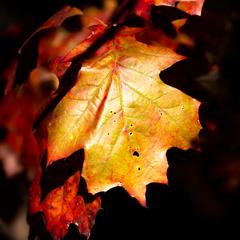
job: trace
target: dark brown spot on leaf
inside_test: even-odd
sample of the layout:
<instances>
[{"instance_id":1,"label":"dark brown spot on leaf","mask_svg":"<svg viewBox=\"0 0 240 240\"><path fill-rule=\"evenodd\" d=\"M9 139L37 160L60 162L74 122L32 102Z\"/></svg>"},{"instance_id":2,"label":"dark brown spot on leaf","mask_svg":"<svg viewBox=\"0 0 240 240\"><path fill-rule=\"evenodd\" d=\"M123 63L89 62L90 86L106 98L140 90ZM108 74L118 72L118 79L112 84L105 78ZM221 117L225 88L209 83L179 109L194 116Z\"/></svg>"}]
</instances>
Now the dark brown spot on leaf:
<instances>
[{"instance_id":1,"label":"dark brown spot on leaf","mask_svg":"<svg viewBox=\"0 0 240 240\"><path fill-rule=\"evenodd\" d=\"M136 151L134 151L133 154L133 156L139 157L139 153Z\"/></svg>"}]
</instances>

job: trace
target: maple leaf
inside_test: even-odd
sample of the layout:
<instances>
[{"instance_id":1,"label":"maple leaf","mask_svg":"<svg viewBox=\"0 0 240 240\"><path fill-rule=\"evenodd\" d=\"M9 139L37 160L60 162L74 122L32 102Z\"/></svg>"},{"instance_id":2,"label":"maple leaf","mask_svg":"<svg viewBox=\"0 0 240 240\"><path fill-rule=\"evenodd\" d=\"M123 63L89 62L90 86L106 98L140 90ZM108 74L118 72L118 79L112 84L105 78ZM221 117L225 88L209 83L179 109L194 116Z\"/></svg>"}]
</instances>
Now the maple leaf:
<instances>
[{"instance_id":1,"label":"maple leaf","mask_svg":"<svg viewBox=\"0 0 240 240\"><path fill-rule=\"evenodd\" d=\"M53 237L53 239L59 239L63 238L66 234L68 230L68 226L71 224L77 225L80 232L85 236L89 237L91 228L94 223L96 215L100 207L100 196L96 197L92 202L85 203L82 196L77 195L80 178L80 172L77 172L73 175L67 179L63 186L56 188L47 195L45 199L41 203L41 187L40 183L42 175L40 167L36 176L31 186L29 193L29 210L32 215L39 212L43 212L45 217L46 223L47 228Z\"/></svg>"},{"instance_id":2,"label":"maple leaf","mask_svg":"<svg viewBox=\"0 0 240 240\"><path fill-rule=\"evenodd\" d=\"M199 102L178 90L163 83L159 77L159 73L184 58L167 48L151 46L137 41L134 36L139 30L124 28L116 36L101 47L91 59L84 61L75 86L70 90L57 106L47 122L47 150L48 154L47 167L55 161L68 156L80 148L84 148L86 154L83 166L82 175L86 181L89 192L93 194L110 189L115 186L122 186L144 206L146 185L152 182L167 183L166 173L167 169L166 151L172 146L184 149L191 147L191 141L196 138L200 129L198 114Z\"/></svg>"},{"instance_id":3,"label":"maple leaf","mask_svg":"<svg viewBox=\"0 0 240 240\"><path fill-rule=\"evenodd\" d=\"M47 228L55 239L63 238L66 233L69 224L74 223L78 226L80 232L88 237L97 212L100 207L100 200L98 196L93 202L86 204L81 196L77 193L80 180L80 172L73 173L62 185L44 194L43 186L41 186L42 172L49 168L55 162L67 158L80 149L84 149L85 155L81 176L86 180L88 191L93 194L104 191L116 186L123 186L131 196L135 197L145 207L145 197L146 185L152 182L167 183L167 178L166 174L168 166L165 152L171 147L178 147L184 149L191 147L192 140L196 138L201 127L198 118L199 102L178 90L163 83L159 77L160 72L184 58L169 48L160 45L154 46L137 41L137 36L144 29L129 28L125 27L109 40L104 40L95 53L76 66L82 66L75 84L42 123L39 129L39 141L42 145L41 149L47 152L46 169L39 169L39 172L32 185L30 193L30 213L44 212ZM82 31L68 36L63 33L61 29L48 39L44 38L40 41L38 65L45 65L59 77L61 84L61 78L68 67L82 54L94 45L96 40L107 32L108 26L104 22L108 20L114 8L115 1L110 1L110 7L102 14L97 9L89 9L88 15L82 14L83 26ZM49 49L53 39L59 39L59 35L63 41ZM150 1L145 1L145 7L149 7Z\"/></svg>"}]
</instances>

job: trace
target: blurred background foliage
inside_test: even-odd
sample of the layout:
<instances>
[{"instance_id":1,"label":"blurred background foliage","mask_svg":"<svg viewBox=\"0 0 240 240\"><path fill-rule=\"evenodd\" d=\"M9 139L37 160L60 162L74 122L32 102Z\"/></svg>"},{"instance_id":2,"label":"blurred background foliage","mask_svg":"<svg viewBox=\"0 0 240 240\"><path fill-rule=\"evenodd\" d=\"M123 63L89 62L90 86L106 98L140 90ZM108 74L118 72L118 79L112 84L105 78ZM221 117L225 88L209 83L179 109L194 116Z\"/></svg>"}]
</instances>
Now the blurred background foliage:
<instances>
[{"instance_id":1,"label":"blurred background foliage","mask_svg":"<svg viewBox=\"0 0 240 240\"><path fill-rule=\"evenodd\" d=\"M195 239L212 236L214 239L227 233L227 239L238 239L239 235L240 204L240 117L239 96L240 42L240 2L235 0L206 0L203 8L202 17L191 16L181 31L193 40L193 46L180 44L177 51L183 55L187 55L189 59L176 64L162 73L160 77L168 84L175 86L201 101L200 118L204 128L200 134L200 142L193 143L195 150L190 150L185 152L178 149L170 149L168 153L169 171L168 169L169 186L151 183L147 188L147 202L148 208L143 208L121 188L115 188L102 195L103 200L102 208L97 216L91 239L137 239L143 236L147 239L160 239L163 235L170 239L176 235L180 238L187 239ZM18 50L24 41L43 23L58 10L67 4L82 8L92 4L101 8L101 0L95 1L65 0L31 1L5 0L0 2L0 105L3 100L5 87L12 77L16 63ZM34 169L22 164L20 157L4 142L9 132L5 125L0 127L0 239L13 240L22 240L27 239L29 229L26 221L27 205L27 191L34 174ZM66 238L71 239L81 239L73 225ZM38 230L43 239L50 238L41 223Z\"/></svg>"}]
</instances>

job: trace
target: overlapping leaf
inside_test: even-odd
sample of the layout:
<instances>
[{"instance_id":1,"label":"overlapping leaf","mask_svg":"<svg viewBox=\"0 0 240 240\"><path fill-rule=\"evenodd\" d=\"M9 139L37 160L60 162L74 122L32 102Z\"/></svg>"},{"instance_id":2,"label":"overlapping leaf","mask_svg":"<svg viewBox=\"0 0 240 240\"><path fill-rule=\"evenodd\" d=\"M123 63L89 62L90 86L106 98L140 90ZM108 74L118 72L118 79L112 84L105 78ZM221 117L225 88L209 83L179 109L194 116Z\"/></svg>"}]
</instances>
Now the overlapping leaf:
<instances>
[{"instance_id":1,"label":"overlapping leaf","mask_svg":"<svg viewBox=\"0 0 240 240\"><path fill-rule=\"evenodd\" d=\"M78 226L79 231L84 235L88 237L92 226L94 224L96 215L100 207L100 197L95 198L91 203L85 203L82 196L77 195L80 178L80 172L77 172L66 181L63 186L57 188L50 192L44 200L40 203L41 197L41 193L40 182L42 174L40 168L38 173L31 187L30 191L29 208L32 215L38 212L43 212L46 219L46 223L48 231L50 232L54 239L60 239L64 237L67 232L69 224L74 224Z\"/></svg>"}]
</instances>

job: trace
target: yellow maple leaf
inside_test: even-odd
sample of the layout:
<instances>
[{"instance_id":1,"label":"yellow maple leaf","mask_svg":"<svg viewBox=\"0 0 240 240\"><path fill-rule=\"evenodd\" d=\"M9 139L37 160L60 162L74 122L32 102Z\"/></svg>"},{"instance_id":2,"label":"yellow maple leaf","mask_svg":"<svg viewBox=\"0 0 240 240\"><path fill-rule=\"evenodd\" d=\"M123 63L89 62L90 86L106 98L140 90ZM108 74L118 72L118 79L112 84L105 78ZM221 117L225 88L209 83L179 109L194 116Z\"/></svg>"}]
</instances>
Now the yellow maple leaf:
<instances>
[{"instance_id":1,"label":"yellow maple leaf","mask_svg":"<svg viewBox=\"0 0 240 240\"><path fill-rule=\"evenodd\" d=\"M70 90L57 106L48 120L47 126L48 140L47 138L48 165L57 160L68 156L80 148L84 148L86 154L81 175L86 179L89 192L93 194L110 189L115 186L122 186L144 206L146 185L152 182L167 183L166 173L168 166L165 152L172 146L184 149L191 147L191 141L196 138L201 127L198 118L199 102L178 90L163 83L159 77L159 73L184 58L168 48L151 46L138 42L133 35L139 30L125 28L100 48L91 59L84 61L75 86Z\"/></svg>"}]
</instances>

